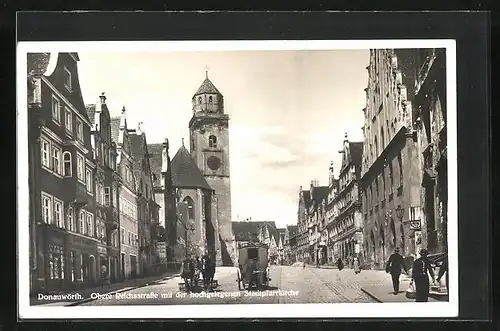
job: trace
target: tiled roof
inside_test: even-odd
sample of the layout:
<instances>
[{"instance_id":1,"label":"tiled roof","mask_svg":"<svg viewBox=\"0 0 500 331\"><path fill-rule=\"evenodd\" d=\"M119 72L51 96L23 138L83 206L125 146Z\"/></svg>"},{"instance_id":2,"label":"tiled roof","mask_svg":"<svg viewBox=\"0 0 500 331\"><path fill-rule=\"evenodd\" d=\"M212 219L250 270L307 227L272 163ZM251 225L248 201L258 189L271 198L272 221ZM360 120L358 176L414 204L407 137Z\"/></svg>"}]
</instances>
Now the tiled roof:
<instances>
[{"instance_id":1,"label":"tiled roof","mask_svg":"<svg viewBox=\"0 0 500 331\"><path fill-rule=\"evenodd\" d=\"M112 117L111 120L111 138L113 143L114 141L117 145L119 143L118 140L120 128L120 122L121 118L119 117Z\"/></svg>"},{"instance_id":2,"label":"tiled roof","mask_svg":"<svg viewBox=\"0 0 500 331\"><path fill-rule=\"evenodd\" d=\"M303 193L304 201L305 205L307 206L310 202L311 199L310 192L309 190L303 190L302 193Z\"/></svg>"},{"instance_id":3,"label":"tiled roof","mask_svg":"<svg viewBox=\"0 0 500 331\"><path fill-rule=\"evenodd\" d=\"M172 176L172 183L174 187L181 188L197 188L209 190L213 190L207 182L187 150L183 144L180 148L174 157L171 162Z\"/></svg>"},{"instance_id":4,"label":"tiled roof","mask_svg":"<svg viewBox=\"0 0 500 331\"><path fill-rule=\"evenodd\" d=\"M158 187L161 186L161 178L162 158L162 154L163 144L148 144L148 151L150 162L151 172L155 175L156 179L153 184L154 187Z\"/></svg>"},{"instance_id":5,"label":"tiled roof","mask_svg":"<svg viewBox=\"0 0 500 331\"><path fill-rule=\"evenodd\" d=\"M317 204L321 203L322 200L327 198L329 191L329 187L327 186L318 186L313 188L313 199L315 204Z\"/></svg>"},{"instance_id":6,"label":"tiled roof","mask_svg":"<svg viewBox=\"0 0 500 331\"><path fill-rule=\"evenodd\" d=\"M203 82L202 84L194 95L195 96L202 94L208 93L217 94L221 95L221 94L218 90L208 78L206 78Z\"/></svg>"},{"instance_id":7,"label":"tiled roof","mask_svg":"<svg viewBox=\"0 0 500 331\"><path fill-rule=\"evenodd\" d=\"M363 142L349 142L349 148L351 160L350 160L353 164L357 165L361 165L362 160L363 146Z\"/></svg>"},{"instance_id":8,"label":"tiled roof","mask_svg":"<svg viewBox=\"0 0 500 331\"><path fill-rule=\"evenodd\" d=\"M288 225L287 227L290 237L294 235L297 231L298 227L295 225Z\"/></svg>"},{"instance_id":9,"label":"tiled roof","mask_svg":"<svg viewBox=\"0 0 500 331\"><path fill-rule=\"evenodd\" d=\"M28 76L33 76L40 75L44 74L48 67L50 58L50 53L28 53L27 56L27 72Z\"/></svg>"},{"instance_id":10,"label":"tiled roof","mask_svg":"<svg viewBox=\"0 0 500 331\"><path fill-rule=\"evenodd\" d=\"M90 105L86 105L86 111L90 121L93 126L95 123L95 119L96 105L94 104L88 104Z\"/></svg>"}]
</instances>

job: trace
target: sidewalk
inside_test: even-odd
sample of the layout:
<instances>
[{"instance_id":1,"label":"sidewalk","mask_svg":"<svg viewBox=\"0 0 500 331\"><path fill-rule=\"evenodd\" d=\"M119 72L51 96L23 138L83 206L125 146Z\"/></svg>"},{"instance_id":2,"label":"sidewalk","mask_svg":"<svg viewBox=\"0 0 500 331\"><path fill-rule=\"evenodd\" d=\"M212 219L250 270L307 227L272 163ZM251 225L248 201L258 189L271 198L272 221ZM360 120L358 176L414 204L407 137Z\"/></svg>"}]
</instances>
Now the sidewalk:
<instances>
[{"instance_id":1,"label":"sidewalk","mask_svg":"<svg viewBox=\"0 0 500 331\"><path fill-rule=\"evenodd\" d=\"M108 294L113 294L128 291L133 289L158 283L164 280L173 278L178 276L179 272L167 272L162 275L152 276L143 278L126 280L126 281L114 283L107 285L88 288L71 292L67 292L52 294L66 296L68 297L52 300L41 300L37 297L30 297L30 305L57 306L75 306L82 303L95 300L91 298L91 293Z\"/></svg>"},{"instance_id":2,"label":"sidewalk","mask_svg":"<svg viewBox=\"0 0 500 331\"><path fill-rule=\"evenodd\" d=\"M361 288L362 291L375 300L382 303L388 303L411 302L415 302L415 299L408 299L405 294L409 286L411 281L409 277L405 275L401 275L400 286L399 294L395 295L393 294L394 290L393 291L392 283L389 281L383 284L375 286L366 286ZM447 301L447 296L439 295L436 293L431 292L428 301L431 302Z\"/></svg>"}]
</instances>

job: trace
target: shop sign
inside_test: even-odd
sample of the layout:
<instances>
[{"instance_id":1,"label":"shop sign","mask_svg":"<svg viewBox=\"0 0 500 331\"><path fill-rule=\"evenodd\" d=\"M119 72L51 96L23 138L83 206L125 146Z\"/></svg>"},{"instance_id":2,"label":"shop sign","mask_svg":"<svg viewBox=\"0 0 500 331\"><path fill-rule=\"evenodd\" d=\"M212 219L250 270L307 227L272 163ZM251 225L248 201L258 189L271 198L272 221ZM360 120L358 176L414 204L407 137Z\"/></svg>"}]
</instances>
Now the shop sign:
<instances>
[{"instance_id":1,"label":"shop sign","mask_svg":"<svg viewBox=\"0 0 500 331\"><path fill-rule=\"evenodd\" d=\"M164 242L157 242L156 244L156 248L160 259L166 259L166 243Z\"/></svg>"},{"instance_id":2,"label":"shop sign","mask_svg":"<svg viewBox=\"0 0 500 331\"><path fill-rule=\"evenodd\" d=\"M417 231L421 230L421 224L420 220L412 220L409 222L410 230L415 230Z\"/></svg>"},{"instance_id":3,"label":"shop sign","mask_svg":"<svg viewBox=\"0 0 500 331\"><path fill-rule=\"evenodd\" d=\"M106 247L98 246L97 247L97 252L100 254L105 254L103 255L107 254L107 249Z\"/></svg>"}]
</instances>

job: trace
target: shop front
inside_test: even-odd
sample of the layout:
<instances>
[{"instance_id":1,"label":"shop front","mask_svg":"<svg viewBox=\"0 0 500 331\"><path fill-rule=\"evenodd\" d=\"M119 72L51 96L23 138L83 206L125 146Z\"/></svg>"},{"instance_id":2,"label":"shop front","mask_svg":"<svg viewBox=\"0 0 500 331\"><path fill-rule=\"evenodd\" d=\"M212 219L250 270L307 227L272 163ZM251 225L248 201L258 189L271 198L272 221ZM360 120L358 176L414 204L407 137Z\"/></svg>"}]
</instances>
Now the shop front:
<instances>
[{"instance_id":1,"label":"shop front","mask_svg":"<svg viewBox=\"0 0 500 331\"><path fill-rule=\"evenodd\" d=\"M89 287L98 284L99 265L98 264L99 253L97 248L99 243L94 239L85 237L81 235L71 233L68 238L69 258L69 269L73 285L76 289Z\"/></svg>"},{"instance_id":2,"label":"shop front","mask_svg":"<svg viewBox=\"0 0 500 331\"><path fill-rule=\"evenodd\" d=\"M120 253L118 249L111 246L107 247L108 269L110 282L116 282L120 280L121 279L120 274L120 265L119 263Z\"/></svg>"},{"instance_id":3,"label":"shop front","mask_svg":"<svg viewBox=\"0 0 500 331\"><path fill-rule=\"evenodd\" d=\"M39 223L36 230L37 240L37 262L36 277L34 289L37 292L49 292L53 291L64 290L68 288L68 276L66 268L67 252L67 241L68 235L66 231L55 228L43 223Z\"/></svg>"}]
</instances>

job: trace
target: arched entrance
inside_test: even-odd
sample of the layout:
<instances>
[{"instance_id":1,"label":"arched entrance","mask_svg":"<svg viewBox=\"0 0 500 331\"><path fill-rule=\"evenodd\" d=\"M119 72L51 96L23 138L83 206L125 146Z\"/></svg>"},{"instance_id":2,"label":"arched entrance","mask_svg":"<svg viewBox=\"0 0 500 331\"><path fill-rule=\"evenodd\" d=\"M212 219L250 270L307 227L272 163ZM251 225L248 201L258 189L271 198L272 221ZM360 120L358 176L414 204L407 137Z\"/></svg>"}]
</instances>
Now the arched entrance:
<instances>
[{"instance_id":1,"label":"arched entrance","mask_svg":"<svg viewBox=\"0 0 500 331\"><path fill-rule=\"evenodd\" d=\"M380 249L380 258L379 262L381 266L385 263L385 257L386 253L385 251L386 249L385 244L386 246L385 238L385 234L384 229L381 224L380 227L379 231L380 239L380 245L379 243Z\"/></svg>"},{"instance_id":2,"label":"arched entrance","mask_svg":"<svg viewBox=\"0 0 500 331\"><path fill-rule=\"evenodd\" d=\"M396 229L395 224L393 219L391 218L390 222L390 226L392 237L392 243L393 249L397 247L397 242Z\"/></svg>"},{"instance_id":3,"label":"arched entrance","mask_svg":"<svg viewBox=\"0 0 500 331\"><path fill-rule=\"evenodd\" d=\"M89 257L88 268L89 273L88 275L89 279L88 277L90 283L95 283L96 275L96 260L94 255L90 255Z\"/></svg>"},{"instance_id":4,"label":"arched entrance","mask_svg":"<svg viewBox=\"0 0 500 331\"><path fill-rule=\"evenodd\" d=\"M376 245L375 236L373 231L372 229L370 236L371 243L371 247L370 258L373 263L374 263L378 262L374 259L376 259Z\"/></svg>"},{"instance_id":5,"label":"arched entrance","mask_svg":"<svg viewBox=\"0 0 500 331\"><path fill-rule=\"evenodd\" d=\"M405 236L403 224L400 224L400 228L401 242L401 249L403 256L406 254L405 249L406 244L405 241Z\"/></svg>"}]
</instances>

